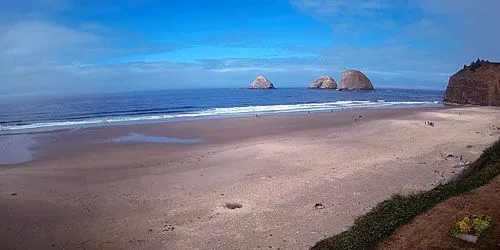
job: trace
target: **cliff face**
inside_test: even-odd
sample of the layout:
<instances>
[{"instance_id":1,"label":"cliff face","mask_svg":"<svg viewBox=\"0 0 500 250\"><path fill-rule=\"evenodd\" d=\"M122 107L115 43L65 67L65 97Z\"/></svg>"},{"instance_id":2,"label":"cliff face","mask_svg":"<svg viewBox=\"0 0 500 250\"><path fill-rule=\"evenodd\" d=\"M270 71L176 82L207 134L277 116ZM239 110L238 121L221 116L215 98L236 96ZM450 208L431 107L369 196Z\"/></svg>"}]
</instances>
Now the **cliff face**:
<instances>
[{"instance_id":1,"label":"cliff face","mask_svg":"<svg viewBox=\"0 0 500 250\"><path fill-rule=\"evenodd\" d=\"M346 70L343 74L342 79L339 85L339 89L344 90L374 90L373 86L370 80L361 72L357 70Z\"/></svg>"},{"instance_id":2,"label":"cliff face","mask_svg":"<svg viewBox=\"0 0 500 250\"><path fill-rule=\"evenodd\" d=\"M500 63L494 63L486 61L479 61L479 60L466 67L451 76L444 97L444 102L450 103L479 105L492 106L500 106Z\"/></svg>"},{"instance_id":3,"label":"cliff face","mask_svg":"<svg viewBox=\"0 0 500 250\"><path fill-rule=\"evenodd\" d=\"M330 89L335 89L337 88L337 84L335 80L332 77L328 76L321 76L312 83L310 84L309 88L313 88Z\"/></svg>"},{"instance_id":4,"label":"cliff face","mask_svg":"<svg viewBox=\"0 0 500 250\"><path fill-rule=\"evenodd\" d=\"M269 80L262 76L258 76L249 86L250 89L272 89L276 88L274 86Z\"/></svg>"}]
</instances>

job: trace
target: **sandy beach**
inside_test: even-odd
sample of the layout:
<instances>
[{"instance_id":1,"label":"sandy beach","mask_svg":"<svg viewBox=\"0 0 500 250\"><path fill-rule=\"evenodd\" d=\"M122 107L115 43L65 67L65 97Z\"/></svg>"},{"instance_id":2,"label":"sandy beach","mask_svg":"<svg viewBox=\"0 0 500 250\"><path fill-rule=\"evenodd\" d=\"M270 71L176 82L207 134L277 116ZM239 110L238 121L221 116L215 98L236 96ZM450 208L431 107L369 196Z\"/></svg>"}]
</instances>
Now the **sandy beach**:
<instances>
[{"instance_id":1,"label":"sandy beach","mask_svg":"<svg viewBox=\"0 0 500 250\"><path fill-rule=\"evenodd\" d=\"M307 114L279 115L101 127L33 135L35 159L27 163L0 166L0 246L8 249L306 249L326 236L338 233L350 226L355 218L395 193L405 194L430 189L453 178L463 169L463 163L474 161L485 148L498 139L500 132L491 126L500 126L500 109L488 107L369 109ZM150 142L116 141L132 133L149 136ZM230 209L223 206L227 203L239 204L242 208ZM166 137L174 143L151 143ZM434 122L434 126L426 125L426 121ZM190 138L197 141L181 141Z\"/></svg>"}]
</instances>

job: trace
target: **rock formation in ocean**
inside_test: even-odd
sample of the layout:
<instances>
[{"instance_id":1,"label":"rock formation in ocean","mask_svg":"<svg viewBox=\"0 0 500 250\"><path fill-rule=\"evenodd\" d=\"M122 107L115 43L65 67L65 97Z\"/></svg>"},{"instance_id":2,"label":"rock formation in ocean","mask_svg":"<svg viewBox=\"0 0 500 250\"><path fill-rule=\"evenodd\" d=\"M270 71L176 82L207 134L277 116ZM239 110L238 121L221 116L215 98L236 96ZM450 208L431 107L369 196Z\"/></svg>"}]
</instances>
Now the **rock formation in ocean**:
<instances>
[{"instance_id":1,"label":"rock formation in ocean","mask_svg":"<svg viewBox=\"0 0 500 250\"><path fill-rule=\"evenodd\" d=\"M479 59L468 66L464 65L464 68L457 72L457 73L450 77L444 98L444 103L447 103L481 105L496 106L500 106L500 63L490 62Z\"/></svg>"},{"instance_id":2,"label":"rock formation in ocean","mask_svg":"<svg viewBox=\"0 0 500 250\"><path fill-rule=\"evenodd\" d=\"M269 80L262 76L258 76L249 86L250 89L272 89L276 88L274 86Z\"/></svg>"},{"instance_id":3,"label":"rock formation in ocean","mask_svg":"<svg viewBox=\"0 0 500 250\"><path fill-rule=\"evenodd\" d=\"M357 70L346 70L343 74L343 75L338 87L341 90L374 90L373 86L370 80L361 72Z\"/></svg>"},{"instance_id":4,"label":"rock formation in ocean","mask_svg":"<svg viewBox=\"0 0 500 250\"><path fill-rule=\"evenodd\" d=\"M337 88L337 84L335 80L332 77L328 76L321 76L312 83L310 84L309 88L314 89L335 89Z\"/></svg>"}]
</instances>

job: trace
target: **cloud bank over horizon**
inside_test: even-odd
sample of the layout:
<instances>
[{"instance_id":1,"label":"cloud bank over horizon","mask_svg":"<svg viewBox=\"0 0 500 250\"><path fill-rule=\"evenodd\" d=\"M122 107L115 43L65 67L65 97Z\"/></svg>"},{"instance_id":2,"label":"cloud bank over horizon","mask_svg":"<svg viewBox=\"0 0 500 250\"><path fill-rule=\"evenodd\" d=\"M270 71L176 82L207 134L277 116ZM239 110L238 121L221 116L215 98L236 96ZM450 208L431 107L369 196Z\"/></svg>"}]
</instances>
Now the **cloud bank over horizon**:
<instances>
[{"instance_id":1,"label":"cloud bank over horizon","mask_svg":"<svg viewBox=\"0 0 500 250\"><path fill-rule=\"evenodd\" d=\"M464 64L478 58L500 60L500 33L496 31L496 17L500 2L496 0L426 0L408 1L353 0L231 1L227 0L212 2L199 0L175 1L132 0L116 1L36 0L3 0L0 7L0 95L21 94L43 94L109 92L162 89L244 87L259 74L264 74L280 87L304 87L317 76L327 74L337 79L346 68L359 69L366 73L377 87L444 89L450 76Z\"/></svg>"}]
</instances>

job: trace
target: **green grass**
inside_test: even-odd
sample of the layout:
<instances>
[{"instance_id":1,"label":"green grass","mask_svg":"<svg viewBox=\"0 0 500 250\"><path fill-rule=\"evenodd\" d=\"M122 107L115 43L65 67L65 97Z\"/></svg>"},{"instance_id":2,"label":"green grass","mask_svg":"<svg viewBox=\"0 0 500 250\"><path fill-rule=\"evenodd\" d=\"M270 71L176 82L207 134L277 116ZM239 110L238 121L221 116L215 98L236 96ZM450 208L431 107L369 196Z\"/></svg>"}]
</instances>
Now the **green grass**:
<instances>
[{"instance_id":1,"label":"green grass","mask_svg":"<svg viewBox=\"0 0 500 250\"><path fill-rule=\"evenodd\" d=\"M350 229L339 234L325 239L317 243L311 249L317 250L322 249L374 249L380 243L386 239L399 227L410 222L414 217L427 211L437 204L450 198L472 190L486 184L496 177L500 172L500 140L484 151L482 155L473 163L454 181L447 184L438 186L431 190L408 196L395 195L391 198L379 204L368 213L357 218Z\"/></svg>"}]
</instances>

